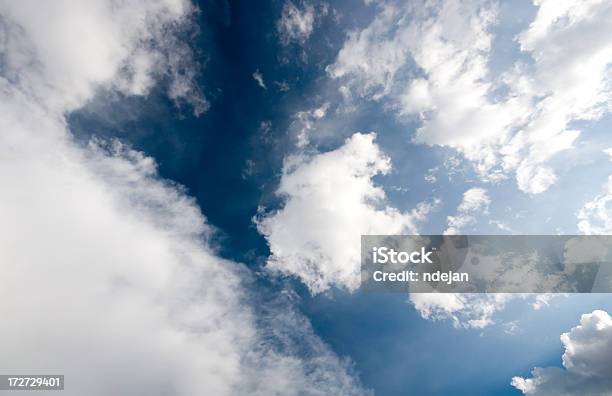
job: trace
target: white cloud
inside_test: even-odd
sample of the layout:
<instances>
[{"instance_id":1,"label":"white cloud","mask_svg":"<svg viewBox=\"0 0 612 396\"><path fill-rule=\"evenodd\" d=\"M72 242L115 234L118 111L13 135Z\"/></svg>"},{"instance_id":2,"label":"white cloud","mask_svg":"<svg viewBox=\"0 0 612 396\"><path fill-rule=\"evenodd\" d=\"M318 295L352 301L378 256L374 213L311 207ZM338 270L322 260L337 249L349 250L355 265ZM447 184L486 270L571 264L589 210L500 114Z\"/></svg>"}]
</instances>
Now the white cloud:
<instances>
[{"instance_id":1,"label":"white cloud","mask_svg":"<svg viewBox=\"0 0 612 396\"><path fill-rule=\"evenodd\" d=\"M503 332L509 335L512 336L516 335L521 332L521 328L519 326L518 321L513 321L506 323L503 326Z\"/></svg>"},{"instance_id":2,"label":"white cloud","mask_svg":"<svg viewBox=\"0 0 612 396\"><path fill-rule=\"evenodd\" d=\"M437 182L437 178L435 173L437 172L439 168L437 167L432 168L428 169L426 175L424 176L424 180L429 183L433 184Z\"/></svg>"},{"instance_id":3,"label":"white cloud","mask_svg":"<svg viewBox=\"0 0 612 396\"><path fill-rule=\"evenodd\" d=\"M572 147L580 132L569 125L574 121L598 119L609 110L612 98L609 86L612 41L609 28L612 15L612 5L603 1L537 1L538 14L529 27L518 36L517 41L524 55L531 58L530 62L517 61L505 71L496 74L489 68L494 40L492 28L498 21L496 7L488 1L468 0L409 4L398 2L384 2L371 24L362 30L350 33L335 62L326 68L331 78L341 78L344 91L349 89L358 96L378 100L388 97L400 117L415 115L422 121L413 140L418 143L449 146L458 150L472 163L483 180L496 181L515 173L519 189L529 193L542 193L558 179L548 162L555 154Z\"/></svg>"},{"instance_id":4,"label":"white cloud","mask_svg":"<svg viewBox=\"0 0 612 396\"><path fill-rule=\"evenodd\" d=\"M431 204L422 204L407 214L386 204L385 191L371 180L375 175L388 173L391 168L390 161L374 142L375 134L357 133L345 141L344 145L333 151L313 155L297 154L286 159L277 194L285 199L284 207L271 213L263 214L256 220L259 231L267 238L271 252L267 267L272 270L299 277L313 293L323 292L333 286L343 287L354 291L360 284L360 234L390 234L415 233L415 221L423 220L425 215L431 208Z\"/></svg>"},{"instance_id":5,"label":"white cloud","mask_svg":"<svg viewBox=\"0 0 612 396\"><path fill-rule=\"evenodd\" d=\"M503 309L508 301L516 297L512 294L494 294L490 295L468 294L436 293L424 293L422 294L410 294L410 300L415 308L423 318L433 320L450 320L455 327L482 329L494 323L492 316Z\"/></svg>"},{"instance_id":6,"label":"white cloud","mask_svg":"<svg viewBox=\"0 0 612 396\"><path fill-rule=\"evenodd\" d=\"M495 220L491 220L490 219L489 224L494 225L501 231L510 234L516 234L516 232L506 223L501 221Z\"/></svg>"},{"instance_id":7,"label":"white cloud","mask_svg":"<svg viewBox=\"0 0 612 396\"><path fill-rule=\"evenodd\" d=\"M325 117L329 108L329 103L325 103L320 106L311 110L297 112L294 116L294 120L291 125L291 128L296 137L296 146L301 149L306 147L310 142L310 135L315 129L315 122Z\"/></svg>"},{"instance_id":8,"label":"white cloud","mask_svg":"<svg viewBox=\"0 0 612 396\"><path fill-rule=\"evenodd\" d=\"M252 75L253 78L261 88L266 89L267 89L266 85L264 81L263 74L258 70L256 70Z\"/></svg>"},{"instance_id":9,"label":"white cloud","mask_svg":"<svg viewBox=\"0 0 612 396\"><path fill-rule=\"evenodd\" d=\"M407 59L408 48L398 44L399 40L387 39L385 37L396 21L396 16L399 11L397 7L389 4L384 4L381 11L369 26L360 31L354 31L350 33L343 47L339 52L335 63L326 68L329 75L334 78L352 77L350 84L345 89L357 90L359 95L373 94L375 99L390 92L392 83L397 72Z\"/></svg>"},{"instance_id":10,"label":"white cloud","mask_svg":"<svg viewBox=\"0 0 612 396\"><path fill-rule=\"evenodd\" d=\"M285 81L277 82L279 81L274 81L274 84L279 88L277 89L281 92L286 92L290 90L290 88L289 84Z\"/></svg>"},{"instance_id":11,"label":"white cloud","mask_svg":"<svg viewBox=\"0 0 612 396\"><path fill-rule=\"evenodd\" d=\"M583 234L605 235L612 234L612 175L609 176L603 193L597 196L592 200L584 204L577 214L578 221L578 228ZM610 156L610 161L612 161L612 149L610 148L603 151Z\"/></svg>"},{"instance_id":12,"label":"white cloud","mask_svg":"<svg viewBox=\"0 0 612 396\"><path fill-rule=\"evenodd\" d=\"M608 178L607 185L604 192L585 204L577 213L578 223L578 228L580 232L586 234L603 235L612 234L612 174Z\"/></svg>"},{"instance_id":13,"label":"white cloud","mask_svg":"<svg viewBox=\"0 0 612 396\"><path fill-rule=\"evenodd\" d=\"M2 1L0 11L4 17L2 25L2 50L5 54L4 77L17 86L26 94L33 95L46 106L56 111L72 110L91 97L97 87L110 81L113 87L129 94L144 94L150 89L155 79L169 78L169 96L177 101L184 99L192 104L196 113L204 111L208 105L201 93L192 82L196 72L189 48L176 37L174 30L188 28L194 10L190 3L183 1L136 1L127 6L115 6L110 2L101 0L85 3L67 0L51 3Z\"/></svg>"},{"instance_id":14,"label":"white cloud","mask_svg":"<svg viewBox=\"0 0 612 396\"><path fill-rule=\"evenodd\" d=\"M547 307L554 298L567 296L563 294L507 293L485 294L476 294L464 293L460 294L446 293L414 293L409 296L410 301L423 318L436 321L450 320L455 328L476 329L483 329L496 323L494 316L503 311L508 303L513 300L520 299L531 301L531 306L535 311ZM504 326L508 325L507 321Z\"/></svg>"},{"instance_id":15,"label":"white cloud","mask_svg":"<svg viewBox=\"0 0 612 396\"><path fill-rule=\"evenodd\" d=\"M186 2L170 1L119 2L109 1L45 3L24 1L1 3L0 37L2 66L0 81L0 208L1 316L12 319L0 327L0 363L13 373L61 373L66 375L66 395L151 394L317 394L319 388L337 394L358 394L363 392L346 363L337 358L314 334L303 317L285 307L267 306L272 322L256 317L250 303L258 298L246 288L252 276L245 266L219 258L209 242L213 232L192 198L186 196L182 188L158 177L154 160L116 141L107 143L95 140L84 148L73 141L64 114L89 102L99 87L118 89L131 94L144 94L157 80L172 77L176 59L187 48L177 47L178 53L172 53L173 30L188 19L193 10ZM168 94L192 95L195 88L185 85ZM286 334L301 340L307 353L300 353Z\"/></svg>"},{"instance_id":16,"label":"white cloud","mask_svg":"<svg viewBox=\"0 0 612 396\"><path fill-rule=\"evenodd\" d=\"M486 190L481 188L472 188L464 192L462 201L458 207L458 211L461 213L465 213L486 210L491 201Z\"/></svg>"},{"instance_id":17,"label":"white cloud","mask_svg":"<svg viewBox=\"0 0 612 396\"><path fill-rule=\"evenodd\" d=\"M555 367L541 368L537 367L533 369L531 378L514 377L511 384L527 395L540 396L553 396L561 395L568 396L579 395L583 396L612 395L612 360L611 356L612 346L612 319L608 313L597 309L591 313L582 315L579 325L573 328L567 333L562 334L560 338L566 350L562 356L563 368Z\"/></svg>"},{"instance_id":18,"label":"white cloud","mask_svg":"<svg viewBox=\"0 0 612 396\"><path fill-rule=\"evenodd\" d=\"M457 209L457 212L455 216L448 216L447 220L448 227L443 234L459 234L467 226L472 225L477 221L476 216L481 213L487 213L491 201L486 190L482 188L472 188L464 192L462 200Z\"/></svg>"},{"instance_id":19,"label":"white cloud","mask_svg":"<svg viewBox=\"0 0 612 396\"><path fill-rule=\"evenodd\" d=\"M547 294L541 294L536 296L534 301L532 304L532 308L535 310L539 310L550 305L550 302L555 298L560 296L559 294L545 293ZM566 295L561 295L561 296L565 296Z\"/></svg>"},{"instance_id":20,"label":"white cloud","mask_svg":"<svg viewBox=\"0 0 612 396\"><path fill-rule=\"evenodd\" d=\"M281 41L286 45L292 42L303 44L309 37L313 31L315 20L315 7L305 2L300 9L291 1L289 0L284 3L281 16L277 23L277 28Z\"/></svg>"}]
</instances>

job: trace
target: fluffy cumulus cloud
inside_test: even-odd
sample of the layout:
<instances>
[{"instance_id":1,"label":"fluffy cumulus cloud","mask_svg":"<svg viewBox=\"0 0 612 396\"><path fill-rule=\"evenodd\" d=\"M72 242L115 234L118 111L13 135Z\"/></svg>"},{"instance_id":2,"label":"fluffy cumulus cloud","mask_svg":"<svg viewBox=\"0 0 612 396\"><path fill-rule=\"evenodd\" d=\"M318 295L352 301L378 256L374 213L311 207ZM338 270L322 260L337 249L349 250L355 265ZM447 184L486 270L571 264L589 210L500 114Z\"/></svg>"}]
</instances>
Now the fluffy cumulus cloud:
<instances>
[{"instance_id":1,"label":"fluffy cumulus cloud","mask_svg":"<svg viewBox=\"0 0 612 396\"><path fill-rule=\"evenodd\" d=\"M577 395L591 396L612 395L612 319L608 313L597 309L591 313L582 315L579 325L560 336L565 349L562 359L563 367L534 368L531 378L514 377L511 384L527 395L542 396L572 396Z\"/></svg>"},{"instance_id":2,"label":"fluffy cumulus cloud","mask_svg":"<svg viewBox=\"0 0 612 396\"><path fill-rule=\"evenodd\" d=\"M462 200L457 209L456 215L447 217L448 229L443 233L448 234L458 234L466 227L475 223L479 214L487 212L491 201L486 190L482 188L472 188L464 192Z\"/></svg>"},{"instance_id":3,"label":"fluffy cumulus cloud","mask_svg":"<svg viewBox=\"0 0 612 396\"><path fill-rule=\"evenodd\" d=\"M270 246L271 254L267 266L271 270L299 277L313 293L323 292L333 286L354 290L360 285L360 235L365 234L399 234L416 232L416 222L423 219L433 204L422 203L410 212L402 212L387 204L384 190L373 182L373 176L389 173L391 167L390 160L374 142L376 135L357 133L345 141L344 145L335 150L314 155L298 154L287 158L277 194L284 199L284 206L276 211L261 214L256 220L259 231L265 236Z\"/></svg>"},{"instance_id":4,"label":"fluffy cumulus cloud","mask_svg":"<svg viewBox=\"0 0 612 396\"><path fill-rule=\"evenodd\" d=\"M277 23L277 28L280 39L286 45L292 43L302 44L308 39L312 32L314 27L316 15L315 7L307 2L297 6L290 0L284 3L281 16Z\"/></svg>"},{"instance_id":5,"label":"fluffy cumulus cloud","mask_svg":"<svg viewBox=\"0 0 612 396\"><path fill-rule=\"evenodd\" d=\"M560 152L571 147L581 132L571 125L578 120L595 121L608 111L612 98L608 83L612 58L612 37L609 33L612 6L606 1L537 1L538 12L531 24L517 36L516 44L501 42L497 45L518 45L523 57L501 70L492 70L490 66L496 43L493 31L500 18L494 3L477 0L450 1L406 4L398 1L380 2L377 16L366 28L351 32L334 62L326 68L331 77L340 80L342 93L350 92L351 97L388 101L399 117L417 117L421 124L413 138L416 143L449 146L461 152L473 165L483 180L496 181L514 174L519 188L528 193L542 193L558 179L548 160Z\"/></svg>"},{"instance_id":6,"label":"fluffy cumulus cloud","mask_svg":"<svg viewBox=\"0 0 612 396\"><path fill-rule=\"evenodd\" d=\"M315 337L303 317L283 305L266 307L271 328L253 312L251 301L258 298L246 288L251 276L245 266L219 258L209 241L213 232L195 203L179 186L158 177L154 160L118 142L91 141L88 146L74 143L64 114L88 103L98 88L115 89L130 94L144 94L159 79L168 82L170 96L202 109L204 99L190 83L181 63L189 51L173 35L195 10L185 1L124 1L0 2L0 179L3 185L0 201L0 260L2 264L0 314L7 319L0 330L1 365L14 373L65 373L67 395L149 394L182 395L363 393L348 366ZM299 334L299 349L286 334ZM176 66L184 72L174 74Z\"/></svg>"}]
</instances>

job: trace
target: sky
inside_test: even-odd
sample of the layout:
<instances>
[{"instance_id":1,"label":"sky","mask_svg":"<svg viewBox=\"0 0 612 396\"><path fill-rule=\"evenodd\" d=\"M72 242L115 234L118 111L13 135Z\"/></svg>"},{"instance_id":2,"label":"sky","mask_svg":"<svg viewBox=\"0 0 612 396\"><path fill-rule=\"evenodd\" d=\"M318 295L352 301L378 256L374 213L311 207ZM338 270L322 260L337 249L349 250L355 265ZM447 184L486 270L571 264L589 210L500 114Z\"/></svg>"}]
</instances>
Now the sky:
<instances>
[{"instance_id":1,"label":"sky","mask_svg":"<svg viewBox=\"0 0 612 396\"><path fill-rule=\"evenodd\" d=\"M401 234L604 235L612 233L612 34L612 3L601 0L467 1L348 1L280 0L272 2L159 0L62 2L0 1L0 256L1 374L58 373L66 375L65 395L599 395L612 394L612 299L606 294L379 294L359 291L360 236L364 234Z\"/></svg>"}]
</instances>

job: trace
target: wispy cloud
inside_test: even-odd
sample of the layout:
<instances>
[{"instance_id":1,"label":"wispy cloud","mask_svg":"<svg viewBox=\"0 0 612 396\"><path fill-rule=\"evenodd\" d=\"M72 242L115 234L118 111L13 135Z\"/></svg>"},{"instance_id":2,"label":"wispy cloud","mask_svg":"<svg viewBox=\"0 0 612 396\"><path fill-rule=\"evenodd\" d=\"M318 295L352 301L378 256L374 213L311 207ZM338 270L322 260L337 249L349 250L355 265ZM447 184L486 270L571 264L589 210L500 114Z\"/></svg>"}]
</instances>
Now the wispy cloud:
<instances>
[{"instance_id":1,"label":"wispy cloud","mask_svg":"<svg viewBox=\"0 0 612 396\"><path fill-rule=\"evenodd\" d=\"M261 88L266 89L267 89L264 79L263 74L257 69L252 75L253 78Z\"/></svg>"},{"instance_id":2,"label":"wispy cloud","mask_svg":"<svg viewBox=\"0 0 612 396\"><path fill-rule=\"evenodd\" d=\"M447 219L448 228L443 232L446 234L460 234L465 227L472 225L477 221L477 216L482 213L487 213L491 200L486 190L482 188L471 188L464 192L462 200L457 209L457 213L453 216L448 216Z\"/></svg>"},{"instance_id":3,"label":"wispy cloud","mask_svg":"<svg viewBox=\"0 0 612 396\"><path fill-rule=\"evenodd\" d=\"M310 36L314 28L316 12L314 6L304 2L301 7L296 6L292 1L289 0L284 3L281 16L277 23L277 28L280 39L286 45L294 42L300 44L304 43Z\"/></svg>"}]
</instances>

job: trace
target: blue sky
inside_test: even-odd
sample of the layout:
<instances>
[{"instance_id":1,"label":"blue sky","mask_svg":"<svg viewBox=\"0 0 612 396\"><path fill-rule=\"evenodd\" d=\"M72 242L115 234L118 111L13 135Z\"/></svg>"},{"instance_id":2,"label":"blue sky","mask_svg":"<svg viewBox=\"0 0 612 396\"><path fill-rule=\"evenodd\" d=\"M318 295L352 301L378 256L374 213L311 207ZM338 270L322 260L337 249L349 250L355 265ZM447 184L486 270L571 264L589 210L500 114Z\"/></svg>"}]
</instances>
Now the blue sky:
<instances>
[{"instance_id":1,"label":"blue sky","mask_svg":"<svg viewBox=\"0 0 612 396\"><path fill-rule=\"evenodd\" d=\"M3 366L18 371L37 369L27 357L42 353L42 363L80 379L69 392L93 394L99 372L122 360L134 363L156 362L150 371L127 367L115 386L95 391L139 394L135 385L151 377L163 394L281 394L494 395L606 394L612 390L608 377L612 344L612 300L606 295L416 297L396 294L366 294L357 290L359 235L371 233L556 234L611 233L610 124L612 41L608 37L612 7L604 2L528 2L451 1L437 2L368 1L177 2L128 3L114 8L102 0L89 8L67 0L56 21L40 23L44 11L33 5L1 4L3 126L4 181L11 193L0 202L8 221L3 229L7 279L35 278L32 294L73 306L75 300L92 301L93 310L80 305L59 312L67 325L54 325L37 353L26 341L40 333L44 322L22 313L26 309L53 312L58 309L5 284L9 303L0 307L20 324L0 334L27 350L18 360L16 347L0 344L14 360L0 358ZM70 359L94 343L91 368L78 367ZM101 339L90 331L103 315L119 324L116 330L104 325ZM52 288L40 275L42 267L58 275ZM148 337L125 352L119 348L147 331ZM66 348L65 357L54 354L53 342ZM23 248L38 243L40 256ZM19 327L31 328L19 337Z\"/></svg>"}]
</instances>

